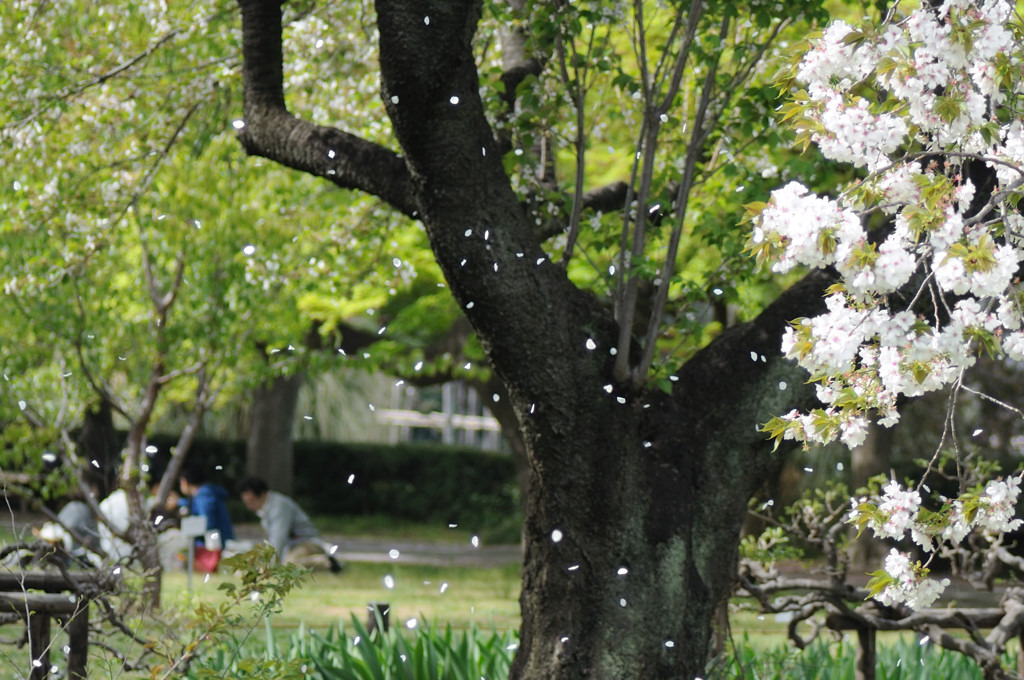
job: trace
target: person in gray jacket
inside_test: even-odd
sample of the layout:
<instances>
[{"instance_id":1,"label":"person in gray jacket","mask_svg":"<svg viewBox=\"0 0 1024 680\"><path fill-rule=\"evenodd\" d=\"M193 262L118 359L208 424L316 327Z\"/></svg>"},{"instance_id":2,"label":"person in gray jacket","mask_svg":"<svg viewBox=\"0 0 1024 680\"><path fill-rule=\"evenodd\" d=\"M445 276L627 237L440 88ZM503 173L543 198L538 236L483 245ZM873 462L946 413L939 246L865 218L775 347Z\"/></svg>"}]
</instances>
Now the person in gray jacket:
<instances>
[{"instance_id":1,"label":"person in gray jacket","mask_svg":"<svg viewBox=\"0 0 1024 680\"><path fill-rule=\"evenodd\" d=\"M292 498L270 489L261 477L250 476L243 479L239 486L240 496L246 507L257 514L267 535L267 541L275 548L278 560L309 566L326 561L331 571L335 573L342 571L342 566L334 555L338 547L322 539L308 516Z\"/></svg>"}]
</instances>

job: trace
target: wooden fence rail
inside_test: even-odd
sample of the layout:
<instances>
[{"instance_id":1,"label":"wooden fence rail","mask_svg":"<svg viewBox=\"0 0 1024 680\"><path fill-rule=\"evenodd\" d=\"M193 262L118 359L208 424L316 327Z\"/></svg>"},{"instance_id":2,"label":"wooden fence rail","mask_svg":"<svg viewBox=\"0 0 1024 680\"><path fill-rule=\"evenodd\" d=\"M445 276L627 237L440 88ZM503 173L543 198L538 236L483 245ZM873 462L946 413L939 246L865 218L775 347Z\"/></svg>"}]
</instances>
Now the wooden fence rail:
<instances>
[{"instance_id":1,"label":"wooden fence rail","mask_svg":"<svg viewBox=\"0 0 1024 680\"><path fill-rule=\"evenodd\" d=\"M86 669L89 641L89 612L90 592L95 592L107 577L87 572L73 573L74 582L70 582L62 574L54 572L9 572L0 572L0 612L16 613L27 625L31 658L29 680L45 680L50 673L51 619L56 619L63 626L69 637L66 678L81 680L87 677Z\"/></svg>"}]
</instances>

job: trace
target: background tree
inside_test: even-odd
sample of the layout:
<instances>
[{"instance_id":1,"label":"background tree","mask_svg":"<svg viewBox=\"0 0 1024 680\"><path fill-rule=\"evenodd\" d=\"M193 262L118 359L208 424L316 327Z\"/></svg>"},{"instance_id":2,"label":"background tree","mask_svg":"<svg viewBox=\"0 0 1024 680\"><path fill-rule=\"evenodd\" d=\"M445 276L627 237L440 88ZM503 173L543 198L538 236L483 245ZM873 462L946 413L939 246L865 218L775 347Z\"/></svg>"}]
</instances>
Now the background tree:
<instances>
[{"instance_id":1,"label":"background tree","mask_svg":"<svg viewBox=\"0 0 1024 680\"><path fill-rule=\"evenodd\" d=\"M60 467L62 474L99 468L109 485L128 489L136 519L136 543L154 547L139 493L153 463L146 452L147 434L172 410L180 417L180 440L160 487L161 498L176 484L176 473L208 410L243 397L251 389L330 368L343 359L306 352L306 336L333 343L339 335L316 302L329 292L337 302L380 290L357 313L372 317L375 307L415 283L417 270L400 262L422 236L421 230L377 232L388 216L371 213L375 200L352 200L298 175L246 164L233 136L229 111L238 76L232 5L217 1L183 8L132 7L123 12L97 3L65 15L49 4L17 3L2 27L3 98L9 102L0 129L3 157L0 238L0 311L8 321L0 332L0 426L4 438L2 468L24 472L42 471L42 450L58 450L71 465ZM51 480L42 490L57 497L74 479ZM155 550L143 549L145 567L157 567ZM338 221L325 225L320 217L329 211ZM118 34L116 50L104 36ZM382 251L393 255L378 268Z\"/></svg>"}]
</instances>

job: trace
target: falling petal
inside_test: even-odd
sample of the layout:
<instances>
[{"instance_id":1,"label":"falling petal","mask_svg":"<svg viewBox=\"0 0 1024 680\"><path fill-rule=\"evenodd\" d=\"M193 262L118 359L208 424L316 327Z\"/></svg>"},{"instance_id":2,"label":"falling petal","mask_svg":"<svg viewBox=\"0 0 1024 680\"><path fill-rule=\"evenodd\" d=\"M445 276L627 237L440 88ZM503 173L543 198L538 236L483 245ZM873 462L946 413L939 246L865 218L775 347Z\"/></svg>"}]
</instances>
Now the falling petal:
<instances>
[{"instance_id":1,"label":"falling petal","mask_svg":"<svg viewBox=\"0 0 1024 680\"><path fill-rule=\"evenodd\" d=\"M596 349L597 345L593 339L588 338L586 342L586 347L588 350L592 350Z\"/></svg>"},{"instance_id":2,"label":"falling petal","mask_svg":"<svg viewBox=\"0 0 1024 680\"><path fill-rule=\"evenodd\" d=\"M558 529L554 529L551 533L551 540L555 543L559 543L563 538L563 533Z\"/></svg>"}]
</instances>

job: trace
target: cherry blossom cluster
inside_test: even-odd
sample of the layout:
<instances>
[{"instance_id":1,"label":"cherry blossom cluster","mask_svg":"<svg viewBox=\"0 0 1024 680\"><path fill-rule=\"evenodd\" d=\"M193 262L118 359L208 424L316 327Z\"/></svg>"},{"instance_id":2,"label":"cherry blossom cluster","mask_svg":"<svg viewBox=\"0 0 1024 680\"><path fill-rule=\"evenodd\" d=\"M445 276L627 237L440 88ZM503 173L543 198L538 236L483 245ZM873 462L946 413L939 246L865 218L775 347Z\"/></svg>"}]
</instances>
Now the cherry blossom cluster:
<instances>
[{"instance_id":1,"label":"cherry blossom cluster","mask_svg":"<svg viewBox=\"0 0 1024 680\"><path fill-rule=\"evenodd\" d=\"M876 597L881 603L890 606L903 603L913 609L929 607L941 594L950 582L948 578L937 580L928 578L928 569L917 562L912 562L910 555L893 548L884 560L885 586Z\"/></svg>"},{"instance_id":2,"label":"cherry blossom cluster","mask_svg":"<svg viewBox=\"0 0 1024 680\"><path fill-rule=\"evenodd\" d=\"M772 436L821 444L839 438L852 447L863 441L869 413L888 426L898 421L897 400L950 386L972 365L979 349L1024 359L1024 329L1015 279L1021 255L1015 247L1024 221L1011 207L1024 174L1024 132L1020 121L1008 119L1009 98L1016 96L1022 70L1007 23L1011 5L1001 0L978 3L950 0L937 9L922 8L879 27L857 31L841 21L830 26L794 69L794 81L803 87L787 115L828 157L870 170L835 198L816 195L795 181L774 191L768 204L755 206L750 250L779 274L797 267L835 267L842 279L827 301L827 313L795 322L784 336L783 351L809 370L825 406L810 413L791 412L768 424ZM982 194L965 172L966 160L993 170L997 186ZM890 308L889 299L900 290L903 305ZM905 303L911 297L920 302L911 312Z\"/></svg>"},{"instance_id":3,"label":"cherry blossom cluster","mask_svg":"<svg viewBox=\"0 0 1024 680\"><path fill-rule=\"evenodd\" d=\"M888 427L898 422L897 401L955 385L981 352L1024 360L1021 293L1018 281L1024 220L1016 209L1024 193L1024 124L1017 118L1024 86L1024 50L1014 40L1012 4L1003 0L947 0L934 8L927 3L907 14L894 13L883 25L857 28L843 22L832 23L792 69L794 101L782 110L801 140L815 144L826 158L853 165L865 175L833 197L818 196L796 181L775 190L767 203L749 207L754 227L749 245L759 262L782 274L796 267L834 267L841 279L829 291L824 314L795 321L783 336L782 351L809 371L823 406L808 412L794 411L773 419L764 427L774 439L820 444L839 439L851 447L862 444L871 418ZM972 530L999 532L1020 525L1013 517L1020 479L1011 478L945 503L923 523L920 495L891 482L877 504L856 500L851 520L891 540L909 537L930 552L943 542L956 545ZM941 583L926 579L927 569L896 550L886 561L881 600L926 607L941 591Z\"/></svg>"},{"instance_id":4,"label":"cherry blossom cluster","mask_svg":"<svg viewBox=\"0 0 1024 680\"><path fill-rule=\"evenodd\" d=\"M966 493L955 499L942 499L945 511L933 512L923 509L920 493L917 489L905 489L893 480L884 486L882 496L870 498L864 497L851 499L852 508L847 520L862 530L869 529L878 538L901 540L908 536L929 556L936 555L941 547L957 547L975 527L987 535L1016 530L1024 521L1014 518L1016 503L1020 493L1021 475L1005 479L989 481L982 489ZM883 570L875 573L869 585L874 596L884 604L904 603L914 609L930 606L950 583L948 579L937 580L928 578L929 571L926 565L913 561L909 553L893 547L885 560Z\"/></svg>"}]
</instances>

